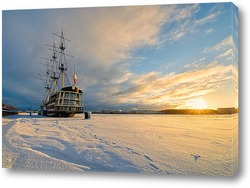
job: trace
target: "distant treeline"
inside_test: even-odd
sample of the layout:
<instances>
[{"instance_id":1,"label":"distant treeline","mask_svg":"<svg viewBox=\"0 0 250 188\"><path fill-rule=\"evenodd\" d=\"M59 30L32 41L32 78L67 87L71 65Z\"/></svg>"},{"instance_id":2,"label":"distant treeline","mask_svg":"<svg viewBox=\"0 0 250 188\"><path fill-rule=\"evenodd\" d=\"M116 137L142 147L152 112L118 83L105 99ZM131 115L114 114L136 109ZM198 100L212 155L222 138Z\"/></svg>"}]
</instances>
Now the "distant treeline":
<instances>
[{"instance_id":1,"label":"distant treeline","mask_svg":"<svg viewBox=\"0 0 250 188\"><path fill-rule=\"evenodd\" d=\"M207 109L201 109L203 110L195 109L164 109L166 110L162 110L161 113L166 114L217 114L217 110Z\"/></svg>"},{"instance_id":2,"label":"distant treeline","mask_svg":"<svg viewBox=\"0 0 250 188\"><path fill-rule=\"evenodd\" d=\"M140 110L124 111L108 110L104 110L97 112L91 112L94 114L180 114L199 115L206 115L212 114L210 115L217 114L231 114L238 113L238 108L231 107L229 108L218 108L217 110L211 109L167 109L159 111L145 110Z\"/></svg>"},{"instance_id":3,"label":"distant treeline","mask_svg":"<svg viewBox=\"0 0 250 188\"><path fill-rule=\"evenodd\" d=\"M163 114L159 111L93 111L90 113L95 114Z\"/></svg>"}]
</instances>

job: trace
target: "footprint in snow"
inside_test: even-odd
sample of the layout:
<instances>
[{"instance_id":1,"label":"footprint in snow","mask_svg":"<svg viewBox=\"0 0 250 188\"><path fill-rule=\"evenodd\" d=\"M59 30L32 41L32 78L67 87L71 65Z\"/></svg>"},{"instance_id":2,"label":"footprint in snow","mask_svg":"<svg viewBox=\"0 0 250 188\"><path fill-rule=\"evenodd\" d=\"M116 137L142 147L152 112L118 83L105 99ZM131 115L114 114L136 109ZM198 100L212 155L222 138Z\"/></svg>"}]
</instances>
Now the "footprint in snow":
<instances>
[{"instance_id":1,"label":"footprint in snow","mask_svg":"<svg viewBox=\"0 0 250 188\"><path fill-rule=\"evenodd\" d=\"M144 155L145 158L153 162L153 160L149 157L146 155Z\"/></svg>"},{"instance_id":2,"label":"footprint in snow","mask_svg":"<svg viewBox=\"0 0 250 188\"><path fill-rule=\"evenodd\" d=\"M132 153L138 155L142 155L140 153L133 151L132 152Z\"/></svg>"},{"instance_id":3,"label":"footprint in snow","mask_svg":"<svg viewBox=\"0 0 250 188\"><path fill-rule=\"evenodd\" d=\"M128 147L125 146L126 149L130 151L132 151L132 149Z\"/></svg>"},{"instance_id":4,"label":"footprint in snow","mask_svg":"<svg viewBox=\"0 0 250 188\"><path fill-rule=\"evenodd\" d=\"M190 155L193 156L195 161L197 161L201 156L198 154L194 154Z\"/></svg>"},{"instance_id":5,"label":"footprint in snow","mask_svg":"<svg viewBox=\"0 0 250 188\"><path fill-rule=\"evenodd\" d=\"M149 163L150 166L157 170L160 169L154 165L155 164Z\"/></svg>"}]
</instances>

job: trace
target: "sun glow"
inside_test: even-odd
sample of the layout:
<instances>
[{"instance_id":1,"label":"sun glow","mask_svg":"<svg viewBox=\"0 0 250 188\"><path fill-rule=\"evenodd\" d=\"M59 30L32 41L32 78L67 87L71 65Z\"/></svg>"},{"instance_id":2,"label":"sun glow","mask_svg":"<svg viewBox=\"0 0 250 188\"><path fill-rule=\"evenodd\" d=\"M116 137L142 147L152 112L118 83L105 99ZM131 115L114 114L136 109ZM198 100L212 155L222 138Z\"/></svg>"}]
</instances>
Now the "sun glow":
<instances>
[{"instance_id":1,"label":"sun glow","mask_svg":"<svg viewBox=\"0 0 250 188\"><path fill-rule=\"evenodd\" d=\"M193 109L205 109L207 106L206 102L201 98L197 98L199 99L194 99L187 101L187 106L191 107Z\"/></svg>"}]
</instances>

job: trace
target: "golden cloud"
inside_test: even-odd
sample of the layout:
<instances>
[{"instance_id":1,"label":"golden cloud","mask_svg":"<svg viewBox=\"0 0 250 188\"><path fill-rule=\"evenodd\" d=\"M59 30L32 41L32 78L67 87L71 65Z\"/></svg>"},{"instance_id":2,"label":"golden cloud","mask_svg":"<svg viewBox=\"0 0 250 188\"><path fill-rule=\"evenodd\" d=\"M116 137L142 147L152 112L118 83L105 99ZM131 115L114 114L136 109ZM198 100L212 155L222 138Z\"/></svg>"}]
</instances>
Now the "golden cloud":
<instances>
[{"instance_id":1,"label":"golden cloud","mask_svg":"<svg viewBox=\"0 0 250 188\"><path fill-rule=\"evenodd\" d=\"M192 70L182 73L163 76L158 72L150 72L145 74L139 75L130 75L130 78L126 78L125 82L114 85L111 87L107 87L97 95L100 97L100 100L115 104L116 103L133 103L143 105L149 105L160 106L168 104L176 105L176 106L185 104L186 101L193 98L201 97L213 92L218 89L223 87L228 80L232 80L232 66L230 65L225 66L221 65L217 65L213 67L209 66L196 70Z\"/></svg>"}]
</instances>

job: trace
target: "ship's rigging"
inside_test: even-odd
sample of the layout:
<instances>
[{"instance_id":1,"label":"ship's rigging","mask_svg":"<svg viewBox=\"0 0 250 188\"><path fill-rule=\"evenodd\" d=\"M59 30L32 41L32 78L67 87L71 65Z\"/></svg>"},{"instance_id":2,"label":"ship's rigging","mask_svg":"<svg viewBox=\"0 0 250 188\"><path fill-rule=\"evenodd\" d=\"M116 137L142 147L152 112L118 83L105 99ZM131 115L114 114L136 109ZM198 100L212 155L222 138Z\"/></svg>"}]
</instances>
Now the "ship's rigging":
<instances>
[{"instance_id":1,"label":"ship's rigging","mask_svg":"<svg viewBox=\"0 0 250 188\"><path fill-rule=\"evenodd\" d=\"M62 29L60 36L59 34L53 33L54 36L59 38L61 44L57 47L54 40L52 45L50 44L45 44L51 52L48 56L49 57L42 57L42 59L46 61L46 66L45 83L45 96L43 102L44 103L46 103L49 99L50 94L56 93L58 91L65 86L65 82L66 80L66 85L71 85L68 76L66 72L68 68L68 62L70 62L66 60L66 56L70 58L73 58L73 56L66 53L65 54L66 46L66 42L64 41L71 42L70 40L64 37L64 34Z\"/></svg>"},{"instance_id":2,"label":"ship's rigging","mask_svg":"<svg viewBox=\"0 0 250 188\"><path fill-rule=\"evenodd\" d=\"M69 80L67 73L68 67L68 59L73 57L72 55L65 53L66 47L67 47L67 43L71 42L69 39L65 38L63 30L62 30L60 35L53 32L54 37L59 38L59 44L57 47L54 39L52 44L46 44L46 45L50 51L49 56L41 59L46 60L46 72L44 76L45 84L45 95L43 100L41 104L41 109L43 110L49 108L49 111L57 115L67 115L77 113L83 113L83 100L82 91L76 87L76 77L75 68L74 66L73 80L74 84L72 86Z\"/></svg>"}]
</instances>

